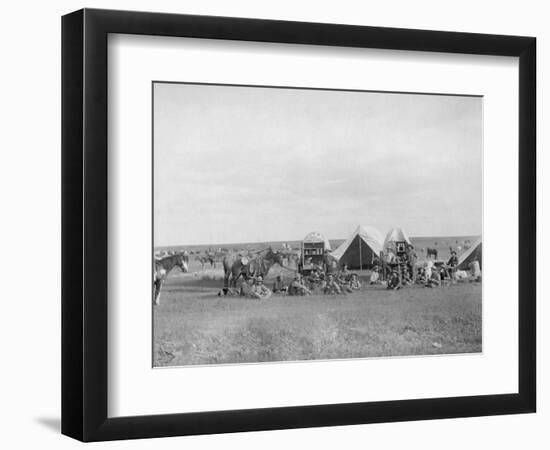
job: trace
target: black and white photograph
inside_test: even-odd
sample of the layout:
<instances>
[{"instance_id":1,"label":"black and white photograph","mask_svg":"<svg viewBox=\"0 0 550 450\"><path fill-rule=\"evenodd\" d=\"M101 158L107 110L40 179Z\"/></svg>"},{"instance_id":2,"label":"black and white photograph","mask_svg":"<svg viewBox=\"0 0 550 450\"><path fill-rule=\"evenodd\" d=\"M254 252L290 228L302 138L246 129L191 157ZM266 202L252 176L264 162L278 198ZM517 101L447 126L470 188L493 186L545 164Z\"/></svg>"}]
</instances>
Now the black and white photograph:
<instances>
[{"instance_id":1,"label":"black and white photograph","mask_svg":"<svg viewBox=\"0 0 550 450\"><path fill-rule=\"evenodd\" d=\"M483 353L482 293L483 159L483 97L440 93L394 92L152 81L153 183L153 242L152 257L153 367L163 367Z\"/></svg>"},{"instance_id":2,"label":"black and white photograph","mask_svg":"<svg viewBox=\"0 0 550 450\"><path fill-rule=\"evenodd\" d=\"M92 442L93 448L234 450L343 449L362 443L389 450L547 449L550 414L550 389L540 389L550 374L547 273L550 269L549 215L550 181L550 128L536 121L550 103L550 33L546 3L529 0L504 4L466 0L451 9L434 0L379 2L200 0L148 2L141 0L31 2L4 3L2 83L4 112L2 176L4 319L0 328L3 360L0 449L75 449Z\"/></svg>"}]
</instances>

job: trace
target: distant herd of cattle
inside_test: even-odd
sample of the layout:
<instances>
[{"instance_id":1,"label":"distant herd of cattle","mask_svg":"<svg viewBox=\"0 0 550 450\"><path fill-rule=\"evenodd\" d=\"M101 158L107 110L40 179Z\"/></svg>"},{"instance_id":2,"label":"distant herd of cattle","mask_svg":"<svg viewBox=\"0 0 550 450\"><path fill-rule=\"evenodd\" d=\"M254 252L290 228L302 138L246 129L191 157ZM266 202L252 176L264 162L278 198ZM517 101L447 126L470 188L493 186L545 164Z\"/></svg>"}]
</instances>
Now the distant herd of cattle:
<instances>
[{"instance_id":1,"label":"distant herd of cattle","mask_svg":"<svg viewBox=\"0 0 550 450\"><path fill-rule=\"evenodd\" d=\"M244 254L253 253L256 249L246 248L224 248L220 247L215 250L187 250L183 253L190 256L194 261L198 261L201 265L202 271L207 267L216 268L218 263L220 263L227 254L232 253ZM300 258L300 247L292 247L286 243L282 244L283 252L288 263L295 262ZM433 247L420 248L419 251L429 257L438 258L438 250L436 247L439 242L435 242ZM453 248L459 252L463 249L466 250L471 247L471 241L467 239L460 244L456 242ZM156 251L154 257L159 258L177 253L174 251ZM446 240L443 244L447 245Z\"/></svg>"}]
</instances>

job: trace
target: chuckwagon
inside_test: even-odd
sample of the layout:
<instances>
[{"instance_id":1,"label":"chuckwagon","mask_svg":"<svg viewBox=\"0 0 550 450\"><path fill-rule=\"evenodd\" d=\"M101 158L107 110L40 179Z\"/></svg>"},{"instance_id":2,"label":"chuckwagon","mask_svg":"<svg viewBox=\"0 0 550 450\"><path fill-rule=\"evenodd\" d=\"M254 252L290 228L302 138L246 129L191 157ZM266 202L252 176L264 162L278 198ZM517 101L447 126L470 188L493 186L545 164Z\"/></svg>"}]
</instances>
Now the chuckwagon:
<instances>
[{"instance_id":1,"label":"chuckwagon","mask_svg":"<svg viewBox=\"0 0 550 450\"><path fill-rule=\"evenodd\" d=\"M331 250L330 242L325 236L318 232L311 232L305 236L302 242L301 249L301 254L299 268L301 274L308 276L315 267L324 268L325 258L325 253L327 250Z\"/></svg>"}]
</instances>

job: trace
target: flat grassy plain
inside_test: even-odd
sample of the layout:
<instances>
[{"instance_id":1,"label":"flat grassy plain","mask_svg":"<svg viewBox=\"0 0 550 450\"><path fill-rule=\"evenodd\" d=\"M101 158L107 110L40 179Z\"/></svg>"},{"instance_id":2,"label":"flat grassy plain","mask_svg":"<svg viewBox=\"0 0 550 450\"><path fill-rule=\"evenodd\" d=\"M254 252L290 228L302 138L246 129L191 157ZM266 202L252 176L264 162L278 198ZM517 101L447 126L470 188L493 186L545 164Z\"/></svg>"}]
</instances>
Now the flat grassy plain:
<instances>
[{"instance_id":1,"label":"flat grassy plain","mask_svg":"<svg viewBox=\"0 0 550 450\"><path fill-rule=\"evenodd\" d=\"M230 296L220 298L217 294L223 284L221 268L202 271L192 263L191 273L172 272L163 286L160 305L154 308L154 366L170 366L330 359L439 354L476 353L482 351L482 319L481 284L468 283L429 289L421 286L406 287L397 291L386 290L383 286L364 286L360 292L338 296L321 294L303 297L275 296L262 301ZM275 265L266 281L267 286L278 272L290 276ZM364 282L367 274L360 274Z\"/></svg>"}]
</instances>

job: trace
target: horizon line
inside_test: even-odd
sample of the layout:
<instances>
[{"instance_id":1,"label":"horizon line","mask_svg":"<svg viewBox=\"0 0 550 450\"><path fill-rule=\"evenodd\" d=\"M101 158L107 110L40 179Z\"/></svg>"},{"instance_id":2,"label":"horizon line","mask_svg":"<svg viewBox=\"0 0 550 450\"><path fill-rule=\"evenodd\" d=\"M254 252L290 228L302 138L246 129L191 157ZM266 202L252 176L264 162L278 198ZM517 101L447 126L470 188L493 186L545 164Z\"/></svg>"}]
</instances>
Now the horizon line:
<instances>
[{"instance_id":1,"label":"horizon line","mask_svg":"<svg viewBox=\"0 0 550 450\"><path fill-rule=\"evenodd\" d=\"M300 241L304 240L302 239L270 240L249 241L239 242L209 243L181 244L167 244L153 245L153 248L183 246L189 247L194 246L225 246L241 244L274 243L279 243ZM420 235L410 236L409 235L410 239L429 238L441 238L480 237L484 234L480 233L477 234L471 234L449 235ZM343 238L328 238L329 241L340 240L346 240L347 236Z\"/></svg>"}]
</instances>

